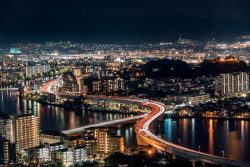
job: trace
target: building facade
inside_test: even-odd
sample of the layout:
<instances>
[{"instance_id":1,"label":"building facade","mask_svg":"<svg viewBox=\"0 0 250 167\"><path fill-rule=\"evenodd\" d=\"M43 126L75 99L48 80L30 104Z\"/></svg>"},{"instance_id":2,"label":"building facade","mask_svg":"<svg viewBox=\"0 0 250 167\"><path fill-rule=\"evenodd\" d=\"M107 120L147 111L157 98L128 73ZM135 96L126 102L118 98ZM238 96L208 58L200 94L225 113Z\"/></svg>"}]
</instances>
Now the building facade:
<instances>
[{"instance_id":1,"label":"building facade","mask_svg":"<svg viewBox=\"0 0 250 167\"><path fill-rule=\"evenodd\" d=\"M216 92L221 96L238 96L246 94L249 92L249 74L245 72L237 72L239 73L234 73L222 74L217 77L216 82Z\"/></svg>"},{"instance_id":2,"label":"building facade","mask_svg":"<svg viewBox=\"0 0 250 167\"><path fill-rule=\"evenodd\" d=\"M18 116L16 122L16 136L17 150L19 153L29 148L39 146L40 142L39 131L39 124L38 117L34 115L29 114L27 115Z\"/></svg>"},{"instance_id":3,"label":"building facade","mask_svg":"<svg viewBox=\"0 0 250 167\"><path fill-rule=\"evenodd\" d=\"M38 74L46 73L50 71L50 66L48 65L37 65L33 66L26 66L26 77L30 77L35 76Z\"/></svg>"}]
</instances>

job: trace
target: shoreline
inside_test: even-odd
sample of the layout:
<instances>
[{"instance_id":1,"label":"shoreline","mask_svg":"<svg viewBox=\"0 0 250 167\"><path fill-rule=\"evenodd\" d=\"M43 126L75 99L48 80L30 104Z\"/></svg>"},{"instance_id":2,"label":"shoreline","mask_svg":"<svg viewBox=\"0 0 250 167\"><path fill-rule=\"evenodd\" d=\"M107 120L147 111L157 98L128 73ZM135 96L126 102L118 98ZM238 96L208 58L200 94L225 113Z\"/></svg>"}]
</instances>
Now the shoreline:
<instances>
[{"instance_id":1,"label":"shoreline","mask_svg":"<svg viewBox=\"0 0 250 167\"><path fill-rule=\"evenodd\" d=\"M62 104L61 105L59 104L55 104L43 102L41 102L38 100L36 100L22 96L17 95L17 97L36 102L42 105L46 105L60 108L73 110L82 111L89 111L100 112L104 112L116 114L121 114L136 115L140 115L140 113L130 111L128 112L122 112L118 110L114 110L98 109L93 109L86 107L88 105L83 104L79 106L74 107L72 106L66 106Z\"/></svg>"}]
</instances>

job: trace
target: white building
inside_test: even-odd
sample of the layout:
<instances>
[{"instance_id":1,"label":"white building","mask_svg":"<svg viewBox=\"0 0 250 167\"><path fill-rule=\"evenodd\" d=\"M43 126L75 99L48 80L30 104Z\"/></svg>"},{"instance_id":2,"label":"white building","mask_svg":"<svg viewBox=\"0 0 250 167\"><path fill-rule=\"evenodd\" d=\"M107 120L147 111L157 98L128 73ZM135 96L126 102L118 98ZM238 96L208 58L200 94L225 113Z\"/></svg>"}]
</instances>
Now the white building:
<instances>
[{"instance_id":1,"label":"white building","mask_svg":"<svg viewBox=\"0 0 250 167\"><path fill-rule=\"evenodd\" d=\"M59 151L59 157L62 161L63 162L63 166L66 166L67 167L75 164L82 161L86 161L87 159L87 149L84 147L74 147L76 148L71 148L60 150Z\"/></svg>"},{"instance_id":2,"label":"white building","mask_svg":"<svg viewBox=\"0 0 250 167\"><path fill-rule=\"evenodd\" d=\"M15 143L15 120L14 116L4 116L6 117L1 117L0 120L0 136L2 136L11 143Z\"/></svg>"},{"instance_id":3,"label":"white building","mask_svg":"<svg viewBox=\"0 0 250 167\"><path fill-rule=\"evenodd\" d=\"M74 163L77 163L82 161L86 161L87 159L87 149L84 147L75 147L74 150Z\"/></svg>"},{"instance_id":4,"label":"white building","mask_svg":"<svg viewBox=\"0 0 250 167\"><path fill-rule=\"evenodd\" d=\"M197 105L197 104L206 102L210 100L210 95L208 94L177 94L175 95L168 95L167 97L167 101L170 103L175 103L180 104L185 103L191 105Z\"/></svg>"},{"instance_id":5,"label":"white building","mask_svg":"<svg viewBox=\"0 0 250 167\"><path fill-rule=\"evenodd\" d=\"M219 95L224 96L237 96L244 95L249 92L249 74L245 72L240 72L238 73L234 73L222 74L217 77L216 87L216 91Z\"/></svg>"},{"instance_id":6,"label":"white building","mask_svg":"<svg viewBox=\"0 0 250 167\"><path fill-rule=\"evenodd\" d=\"M50 70L50 65L37 65L33 66L26 66L26 77L30 77L35 76L40 73L40 74L49 72Z\"/></svg>"}]
</instances>

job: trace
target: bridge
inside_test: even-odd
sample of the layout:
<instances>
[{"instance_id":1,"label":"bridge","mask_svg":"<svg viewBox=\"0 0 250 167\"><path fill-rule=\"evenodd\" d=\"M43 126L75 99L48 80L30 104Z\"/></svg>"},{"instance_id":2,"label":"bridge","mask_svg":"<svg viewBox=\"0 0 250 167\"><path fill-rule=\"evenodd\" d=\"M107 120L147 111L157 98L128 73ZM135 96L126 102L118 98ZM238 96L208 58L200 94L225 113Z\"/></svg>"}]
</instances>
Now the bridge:
<instances>
[{"instance_id":1,"label":"bridge","mask_svg":"<svg viewBox=\"0 0 250 167\"><path fill-rule=\"evenodd\" d=\"M150 126L154 120L155 120L165 112L165 109L164 104L157 102L151 101L146 104L142 104L151 108L152 112L145 117L139 120L135 125L135 132L137 135L137 139L140 145L150 145L164 152L167 152L177 156L183 157L189 159L193 162L197 161L201 161L207 163L216 164L225 166L226 165L230 166L245 167L250 167L250 164L246 162L239 161L232 159L213 155L191 149L175 144L168 142L167 141L160 138L151 132L150 127Z\"/></svg>"},{"instance_id":2,"label":"bridge","mask_svg":"<svg viewBox=\"0 0 250 167\"><path fill-rule=\"evenodd\" d=\"M17 91L18 89L19 88L11 87L2 87L1 86L0 91Z\"/></svg>"},{"instance_id":3,"label":"bridge","mask_svg":"<svg viewBox=\"0 0 250 167\"><path fill-rule=\"evenodd\" d=\"M0 88L0 91L17 91L19 89L17 88Z\"/></svg>"},{"instance_id":4,"label":"bridge","mask_svg":"<svg viewBox=\"0 0 250 167\"><path fill-rule=\"evenodd\" d=\"M69 134L78 133L87 128L96 127L106 126L121 123L125 121L137 120L134 127L135 132L137 136L137 140L139 145L152 146L160 151L167 152L176 156L182 157L191 160L192 162L199 161L206 163L216 164L226 166L246 167L250 167L250 163L239 161L225 157L218 156L202 152L192 149L188 148L166 141L152 133L150 126L153 122L165 112L169 112L165 110L165 105L159 102L153 101L145 101L141 99L129 98L116 97L94 96L87 96L85 97L96 99L107 99L122 102L132 103L136 103L147 107L151 109L151 112L148 114L140 115L135 117L131 117L117 120L106 122L90 125L85 126L74 129L62 131L64 133ZM43 92L49 91L51 93L50 87L52 83L53 84L57 81L51 81L50 83L41 88Z\"/></svg>"},{"instance_id":5,"label":"bridge","mask_svg":"<svg viewBox=\"0 0 250 167\"><path fill-rule=\"evenodd\" d=\"M69 135L73 134L80 133L86 129L91 128L104 127L114 125L126 123L140 119L144 117L145 116L143 113L142 115L134 116L121 119L120 119L109 121L93 124L88 125L79 127L74 129L60 131L63 133Z\"/></svg>"}]
</instances>

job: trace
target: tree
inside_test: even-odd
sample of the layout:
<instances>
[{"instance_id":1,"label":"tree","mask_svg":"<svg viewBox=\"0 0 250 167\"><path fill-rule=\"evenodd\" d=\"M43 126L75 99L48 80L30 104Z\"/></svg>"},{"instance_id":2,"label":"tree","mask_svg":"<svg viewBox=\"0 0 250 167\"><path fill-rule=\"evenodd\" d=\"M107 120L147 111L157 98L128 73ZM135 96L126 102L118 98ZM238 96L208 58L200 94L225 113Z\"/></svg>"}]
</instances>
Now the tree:
<instances>
[{"instance_id":1,"label":"tree","mask_svg":"<svg viewBox=\"0 0 250 167\"><path fill-rule=\"evenodd\" d=\"M80 162L74 165L74 167L98 167L98 162L96 161L83 161L81 162Z\"/></svg>"},{"instance_id":2,"label":"tree","mask_svg":"<svg viewBox=\"0 0 250 167\"><path fill-rule=\"evenodd\" d=\"M191 70L190 66L186 63L182 61L178 60L162 59L164 60L156 60L158 61L153 60L148 62L140 68L145 73L146 77L152 78L156 78L173 77L180 77L184 76Z\"/></svg>"},{"instance_id":3,"label":"tree","mask_svg":"<svg viewBox=\"0 0 250 167\"><path fill-rule=\"evenodd\" d=\"M119 152L117 152L113 154L108 156L108 157L104 159L105 163L105 165L110 166L108 167L112 167L116 166L122 162L123 158L123 154Z\"/></svg>"},{"instance_id":4,"label":"tree","mask_svg":"<svg viewBox=\"0 0 250 167\"><path fill-rule=\"evenodd\" d=\"M62 160L57 160L56 163L56 167L63 167L63 163Z\"/></svg>"}]
</instances>

